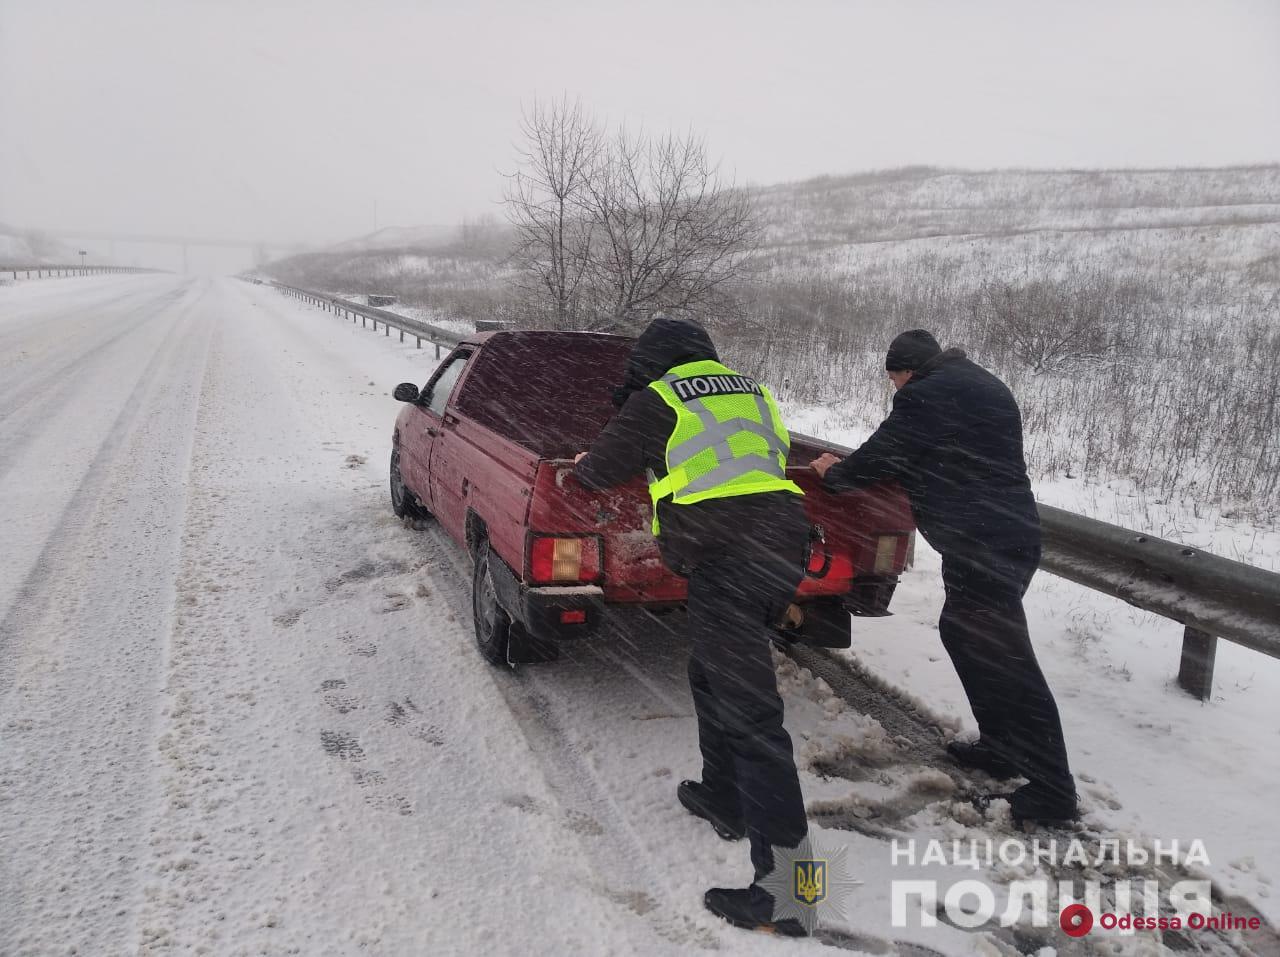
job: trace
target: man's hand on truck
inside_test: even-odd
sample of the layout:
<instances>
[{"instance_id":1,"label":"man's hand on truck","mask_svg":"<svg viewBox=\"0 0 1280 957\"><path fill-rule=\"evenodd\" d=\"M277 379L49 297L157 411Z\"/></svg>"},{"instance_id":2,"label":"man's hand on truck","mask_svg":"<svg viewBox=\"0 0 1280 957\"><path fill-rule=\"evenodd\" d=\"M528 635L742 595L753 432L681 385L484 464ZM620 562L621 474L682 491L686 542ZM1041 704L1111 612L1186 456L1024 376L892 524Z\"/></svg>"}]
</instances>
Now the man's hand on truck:
<instances>
[{"instance_id":1,"label":"man's hand on truck","mask_svg":"<svg viewBox=\"0 0 1280 957\"><path fill-rule=\"evenodd\" d=\"M825 474L833 465L838 464L841 460L835 455L828 452L821 455L811 463L811 468L821 477L825 478Z\"/></svg>"},{"instance_id":2,"label":"man's hand on truck","mask_svg":"<svg viewBox=\"0 0 1280 957\"><path fill-rule=\"evenodd\" d=\"M574 463L576 464L588 454L586 451L584 451L577 454L574 458Z\"/></svg>"}]
</instances>

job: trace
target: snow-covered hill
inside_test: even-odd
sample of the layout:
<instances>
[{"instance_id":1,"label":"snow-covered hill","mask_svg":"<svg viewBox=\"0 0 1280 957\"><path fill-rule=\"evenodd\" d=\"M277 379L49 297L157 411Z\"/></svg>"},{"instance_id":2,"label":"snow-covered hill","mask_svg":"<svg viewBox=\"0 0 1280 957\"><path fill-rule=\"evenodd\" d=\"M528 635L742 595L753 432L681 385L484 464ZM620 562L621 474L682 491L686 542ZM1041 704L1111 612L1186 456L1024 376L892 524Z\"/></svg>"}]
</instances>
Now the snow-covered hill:
<instances>
[{"instance_id":1,"label":"snow-covered hill","mask_svg":"<svg viewBox=\"0 0 1280 957\"><path fill-rule=\"evenodd\" d=\"M6 265L47 264L65 264L75 262L75 252L66 244L35 231L19 231L0 223L0 268Z\"/></svg>"}]
</instances>

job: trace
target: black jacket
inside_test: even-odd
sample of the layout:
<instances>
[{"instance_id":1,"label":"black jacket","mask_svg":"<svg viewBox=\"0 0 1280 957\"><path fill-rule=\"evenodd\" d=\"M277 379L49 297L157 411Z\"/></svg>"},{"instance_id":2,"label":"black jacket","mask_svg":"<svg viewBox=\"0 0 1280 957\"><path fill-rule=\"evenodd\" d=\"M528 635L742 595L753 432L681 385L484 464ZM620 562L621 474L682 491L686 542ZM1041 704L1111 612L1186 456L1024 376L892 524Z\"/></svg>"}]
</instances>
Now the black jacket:
<instances>
[{"instance_id":1,"label":"black jacket","mask_svg":"<svg viewBox=\"0 0 1280 957\"><path fill-rule=\"evenodd\" d=\"M601 489L621 484L650 470L660 477L666 474L666 445L676 425L676 413L648 384L682 363L719 357L702 327L681 320L658 318L644 331L633 351L622 387L615 391L615 401L622 406L593 443L588 455L577 464L574 475L588 488ZM809 528L801 497L788 492L772 492L708 500L690 505L675 505L668 500L658 503L660 529L659 545L666 566L685 576L692 568L730 553L748 558L752 552L761 551L801 562Z\"/></svg>"},{"instance_id":2,"label":"black jacket","mask_svg":"<svg viewBox=\"0 0 1280 957\"><path fill-rule=\"evenodd\" d=\"M1011 391L996 377L965 357L962 350L950 349L930 360L895 394L891 414L862 446L827 472L824 485L834 491L856 489L887 479L897 480L909 494L916 524L927 541L942 554L962 555L976 551L1035 551L1040 545L1039 519L1024 460L1021 415Z\"/></svg>"}]
</instances>

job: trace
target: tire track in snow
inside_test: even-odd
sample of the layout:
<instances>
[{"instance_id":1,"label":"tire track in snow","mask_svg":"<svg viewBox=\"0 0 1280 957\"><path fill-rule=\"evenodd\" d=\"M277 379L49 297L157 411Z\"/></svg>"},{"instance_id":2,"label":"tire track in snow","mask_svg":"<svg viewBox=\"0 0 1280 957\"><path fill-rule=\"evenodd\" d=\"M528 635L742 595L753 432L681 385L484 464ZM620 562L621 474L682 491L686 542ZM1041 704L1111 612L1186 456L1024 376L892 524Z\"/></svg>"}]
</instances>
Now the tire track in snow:
<instances>
[{"instance_id":1,"label":"tire track in snow","mask_svg":"<svg viewBox=\"0 0 1280 957\"><path fill-rule=\"evenodd\" d=\"M596 878L604 896L643 919L657 935L670 945L707 950L720 949L717 935L682 913L664 911L655 893L668 882L663 865L654 860L632 821L628 820L566 726L554 686L535 667L507 670L491 668L492 684L512 714L547 787L558 804L560 818L589 859L598 863ZM452 571L446 576L453 608L470 608L470 563L459 547L433 523L424 529L432 558ZM662 689L644 672L631 687L668 712L676 700L687 710L676 689ZM615 651L605 652L612 662L635 679L637 669Z\"/></svg>"},{"instance_id":2,"label":"tire track in snow","mask_svg":"<svg viewBox=\"0 0 1280 957\"><path fill-rule=\"evenodd\" d=\"M37 315L26 320L40 327L35 334L45 336L62 346L70 346L77 350L68 357L66 349L36 367L18 371L25 374L14 377L12 369L6 387L0 393L0 422L4 422L14 413L30 402L47 394L48 384L75 372L137 326L171 305L185 290L179 288L168 290L154 298L150 296L151 290L132 289L104 300L76 304L73 308L59 305L55 315ZM23 324L18 330L0 340L0 351L7 356L26 354L24 348L34 333ZM148 315L141 316L118 308L124 303L141 300L145 294L146 299L139 303ZM106 321L87 322L90 312L96 318L105 313ZM73 328L63 328L64 324L80 323Z\"/></svg>"},{"instance_id":3,"label":"tire track in snow","mask_svg":"<svg viewBox=\"0 0 1280 957\"><path fill-rule=\"evenodd\" d=\"M172 370L174 356L183 348L192 307L189 302L146 363L138 379L99 443L71 497L19 587L9 608L0 623L0 695L5 692L12 680L9 670L20 649L15 647L18 638L48 614L50 600L62 581L58 571L75 567L85 550L83 542L90 517L101 508L109 487L104 478L121 467L120 459L126 445L145 418L155 413L149 397L158 390L160 377ZM32 476L30 481L41 482L41 476Z\"/></svg>"},{"instance_id":4,"label":"tire track in snow","mask_svg":"<svg viewBox=\"0 0 1280 957\"><path fill-rule=\"evenodd\" d=\"M49 396L59 394L58 386L63 379L74 378L79 389L83 384L83 372L105 365L112 357L112 349L124 354L129 346L129 337L142 330L152 321L167 315L188 290L176 289L146 303L138 312L129 314L110 333L83 346L81 353L52 370L34 371L0 398L0 480L20 464L23 449L49 427L50 413L47 403ZM124 296L112 301L112 305L135 297Z\"/></svg>"},{"instance_id":5,"label":"tire track in snow","mask_svg":"<svg viewBox=\"0 0 1280 957\"><path fill-rule=\"evenodd\" d=\"M152 703L173 599L172 574L185 498L183 479L188 459L195 397L190 384L200 378L211 322L188 304L173 307L172 328L139 359L143 369L93 456L71 500L57 520L0 627L4 666L0 694L6 746L0 756L0 800L23 812L0 814L0 897L4 902L8 946L16 953L64 952L90 954L119 952L137 905L137 861L144 846L152 779Z\"/></svg>"}]
</instances>

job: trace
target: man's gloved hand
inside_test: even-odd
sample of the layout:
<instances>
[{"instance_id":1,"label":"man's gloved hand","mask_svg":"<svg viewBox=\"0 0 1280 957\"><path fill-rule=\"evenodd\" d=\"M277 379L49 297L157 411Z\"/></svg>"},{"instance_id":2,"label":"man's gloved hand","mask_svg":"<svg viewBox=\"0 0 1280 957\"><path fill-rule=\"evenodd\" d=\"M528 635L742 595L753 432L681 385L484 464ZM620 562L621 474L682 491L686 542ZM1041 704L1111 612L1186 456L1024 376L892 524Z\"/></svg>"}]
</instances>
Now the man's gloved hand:
<instances>
[{"instance_id":1,"label":"man's gloved hand","mask_svg":"<svg viewBox=\"0 0 1280 957\"><path fill-rule=\"evenodd\" d=\"M574 457L574 461L575 465L589 453L585 451L579 453Z\"/></svg>"},{"instance_id":2,"label":"man's gloved hand","mask_svg":"<svg viewBox=\"0 0 1280 957\"><path fill-rule=\"evenodd\" d=\"M824 453L811 463L811 468L821 477L825 477L826 472L833 466L839 463L842 460L837 456L831 453Z\"/></svg>"}]
</instances>

